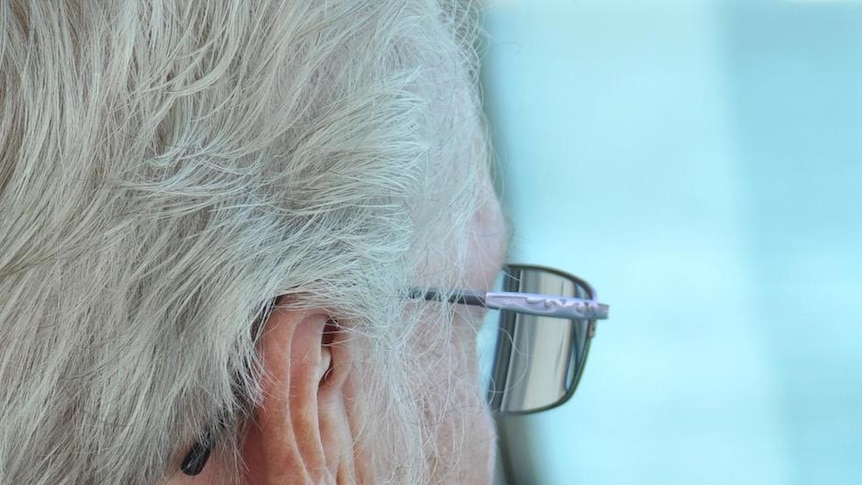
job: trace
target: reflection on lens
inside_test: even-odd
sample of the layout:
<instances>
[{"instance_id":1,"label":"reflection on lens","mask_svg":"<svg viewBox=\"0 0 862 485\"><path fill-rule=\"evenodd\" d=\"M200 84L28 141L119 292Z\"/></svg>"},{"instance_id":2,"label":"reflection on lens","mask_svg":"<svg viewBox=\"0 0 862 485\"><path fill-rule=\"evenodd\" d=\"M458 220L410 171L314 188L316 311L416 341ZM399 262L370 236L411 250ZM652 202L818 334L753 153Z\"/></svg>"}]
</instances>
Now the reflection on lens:
<instances>
[{"instance_id":1,"label":"reflection on lens","mask_svg":"<svg viewBox=\"0 0 862 485\"><path fill-rule=\"evenodd\" d=\"M589 322L522 314L506 311L489 311L485 324L479 336L479 351L483 381L488 391L488 401L492 410L505 413L525 413L543 410L563 403L571 396L581 374L589 342ZM500 281L497 289L504 291L584 298L592 297L574 277L543 268L528 266L509 266Z\"/></svg>"},{"instance_id":2,"label":"reflection on lens","mask_svg":"<svg viewBox=\"0 0 862 485\"><path fill-rule=\"evenodd\" d=\"M482 389L488 389L491 384L491 375L493 371L496 350L499 331L500 312L496 310L488 310L481 328L477 337L477 356L478 354Z\"/></svg>"}]
</instances>

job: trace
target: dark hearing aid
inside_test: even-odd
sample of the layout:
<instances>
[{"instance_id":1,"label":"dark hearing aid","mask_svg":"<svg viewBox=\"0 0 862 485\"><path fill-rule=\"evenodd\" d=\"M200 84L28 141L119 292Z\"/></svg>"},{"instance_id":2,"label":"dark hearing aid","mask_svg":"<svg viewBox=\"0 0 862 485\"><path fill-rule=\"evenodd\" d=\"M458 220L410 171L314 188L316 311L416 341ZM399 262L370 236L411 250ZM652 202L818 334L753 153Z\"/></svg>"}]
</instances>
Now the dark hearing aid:
<instances>
[{"instance_id":1,"label":"dark hearing aid","mask_svg":"<svg viewBox=\"0 0 862 485\"><path fill-rule=\"evenodd\" d=\"M196 442L182 462L181 468L184 474L192 476L200 474L205 466L211 453L212 445L212 437L211 433L206 433L200 441Z\"/></svg>"}]
</instances>

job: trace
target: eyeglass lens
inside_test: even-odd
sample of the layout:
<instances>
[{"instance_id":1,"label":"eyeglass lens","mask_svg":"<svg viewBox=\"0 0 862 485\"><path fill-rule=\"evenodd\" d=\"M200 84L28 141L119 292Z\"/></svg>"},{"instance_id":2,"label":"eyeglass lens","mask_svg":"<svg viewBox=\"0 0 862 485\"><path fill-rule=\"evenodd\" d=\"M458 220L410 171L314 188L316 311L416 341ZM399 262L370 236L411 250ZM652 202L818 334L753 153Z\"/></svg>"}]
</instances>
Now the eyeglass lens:
<instances>
[{"instance_id":1,"label":"eyeglass lens","mask_svg":"<svg viewBox=\"0 0 862 485\"><path fill-rule=\"evenodd\" d=\"M488 312L479 340L479 354L482 361L483 384L487 386L487 400L493 412L520 414L541 411L562 404L572 396L582 372L590 341L589 331L594 322L545 317L493 310ZM592 299L590 291L574 277L543 267L510 265L504 268L497 282L497 290L504 291Z\"/></svg>"}]
</instances>

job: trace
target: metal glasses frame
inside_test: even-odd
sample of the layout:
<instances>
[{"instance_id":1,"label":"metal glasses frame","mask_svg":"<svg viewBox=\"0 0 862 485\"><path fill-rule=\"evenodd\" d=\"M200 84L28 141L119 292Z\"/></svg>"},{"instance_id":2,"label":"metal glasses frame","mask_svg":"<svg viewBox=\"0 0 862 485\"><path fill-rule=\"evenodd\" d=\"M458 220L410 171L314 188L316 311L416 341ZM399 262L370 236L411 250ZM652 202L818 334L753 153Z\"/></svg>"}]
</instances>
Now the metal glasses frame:
<instances>
[{"instance_id":1,"label":"metal glasses frame","mask_svg":"<svg viewBox=\"0 0 862 485\"><path fill-rule=\"evenodd\" d=\"M595 289L583 279L557 269L543 266L519 264L507 264L502 267L503 272L536 271L548 273L569 281L584 292L589 298L569 297L554 295L505 291L482 291L465 289L443 290L435 288L424 289L412 289L409 294L410 298L477 306L507 312L511 315L522 314L587 322L586 339L577 364L578 374L574 375L568 391L557 399L547 405L523 411L501 411L500 395L497 391L489 390L488 402L492 410L504 414L514 415L536 413L562 405L572 397L582 374L591 341L595 334L596 321L607 319L609 314L609 305L599 302ZM570 354L574 351L575 342L573 341L569 350ZM508 358L497 354L495 359Z\"/></svg>"}]
</instances>

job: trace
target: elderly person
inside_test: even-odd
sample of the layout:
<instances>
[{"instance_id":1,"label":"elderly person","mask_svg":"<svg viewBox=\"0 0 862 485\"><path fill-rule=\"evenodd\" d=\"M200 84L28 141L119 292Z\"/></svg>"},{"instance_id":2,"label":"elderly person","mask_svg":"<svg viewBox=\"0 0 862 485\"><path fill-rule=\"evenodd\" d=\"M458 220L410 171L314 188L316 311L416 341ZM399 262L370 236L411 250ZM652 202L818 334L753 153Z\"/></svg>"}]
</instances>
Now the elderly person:
<instances>
[{"instance_id":1,"label":"elderly person","mask_svg":"<svg viewBox=\"0 0 862 485\"><path fill-rule=\"evenodd\" d=\"M492 470L495 435L477 365L476 338L504 252L505 230L489 176L485 135L476 91L475 18L468 8L436 0L348 1L74 1L1 3L0 16L0 414L0 484L309 483L488 483ZM569 325L586 330L582 323L606 310L578 288L563 305L580 304ZM492 404L498 410L521 411L553 404L516 399ZM567 370L566 395L581 371ZM568 347L584 353L584 332ZM498 382L506 365L492 368Z\"/></svg>"}]
</instances>

